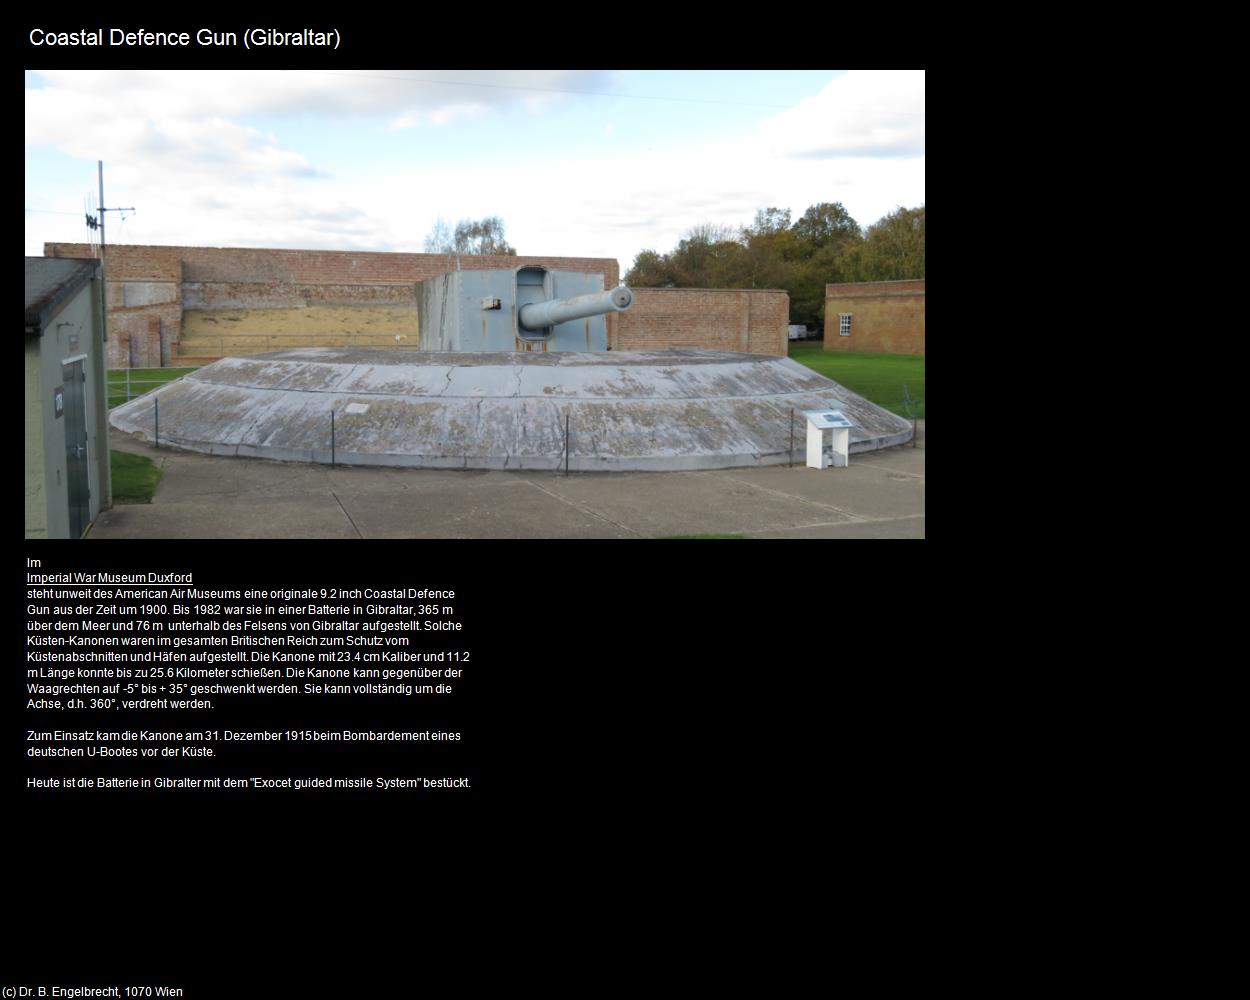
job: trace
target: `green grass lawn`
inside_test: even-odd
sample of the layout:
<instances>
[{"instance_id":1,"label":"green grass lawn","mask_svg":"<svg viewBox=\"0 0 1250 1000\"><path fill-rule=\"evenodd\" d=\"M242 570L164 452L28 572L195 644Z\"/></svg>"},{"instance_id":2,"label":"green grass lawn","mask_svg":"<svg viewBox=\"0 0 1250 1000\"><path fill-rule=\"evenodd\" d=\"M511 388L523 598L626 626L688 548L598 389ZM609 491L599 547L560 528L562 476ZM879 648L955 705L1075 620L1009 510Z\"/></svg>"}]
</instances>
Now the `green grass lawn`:
<instances>
[{"instance_id":1,"label":"green grass lawn","mask_svg":"<svg viewBox=\"0 0 1250 1000\"><path fill-rule=\"evenodd\" d=\"M196 369L192 367L176 368L114 369L107 372L109 389L108 394L108 407L112 408L126 402L130 399L157 388L165 383L176 379ZM126 392L129 375L129 394Z\"/></svg>"},{"instance_id":2,"label":"green grass lawn","mask_svg":"<svg viewBox=\"0 0 1250 1000\"><path fill-rule=\"evenodd\" d=\"M806 342L796 341L789 344L789 357L895 413L925 420L925 357L921 355L896 355L824 351L822 342ZM904 406L904 384L910 397L915 403L914 412L909 415Z\"/></svg>"},{"instance_id":3,"label":"green grass lawn","mask_svg":"<svg viewBox=\"0 0 1250 1000\"><path fill-rule=\"evenodd\" d=\"M151 503L155 491L162 474L161 470L148 458L114 450L110 450L113 499L115 503Z\"/></svg>"}]
</instances>

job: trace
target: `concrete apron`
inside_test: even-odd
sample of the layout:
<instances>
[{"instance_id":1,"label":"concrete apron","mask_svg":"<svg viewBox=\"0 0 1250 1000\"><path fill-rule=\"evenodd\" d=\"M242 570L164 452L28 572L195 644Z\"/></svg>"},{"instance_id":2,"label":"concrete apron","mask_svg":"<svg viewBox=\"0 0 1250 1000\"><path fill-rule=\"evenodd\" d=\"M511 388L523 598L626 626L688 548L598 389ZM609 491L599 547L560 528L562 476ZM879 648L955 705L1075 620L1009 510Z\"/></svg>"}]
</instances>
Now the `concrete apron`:
<instances>
[{"instance_id":1,"label":"concrete apron","mask_svg":"<svg viewBox=\"0 0 1250 1000\"><path fill-rule=\"evenodd\" d=\"M803 460L807 433L802 410L841 409L853 423L850 450L853 454L909 442L912 424L788 358L708 351L577 353L445 353L318 348L224 359L111 411L113 427L160 444L199 452L304 462L432 468L515 469L590 471L693 470L778 464Z\"/></svg>"}]
</instances>

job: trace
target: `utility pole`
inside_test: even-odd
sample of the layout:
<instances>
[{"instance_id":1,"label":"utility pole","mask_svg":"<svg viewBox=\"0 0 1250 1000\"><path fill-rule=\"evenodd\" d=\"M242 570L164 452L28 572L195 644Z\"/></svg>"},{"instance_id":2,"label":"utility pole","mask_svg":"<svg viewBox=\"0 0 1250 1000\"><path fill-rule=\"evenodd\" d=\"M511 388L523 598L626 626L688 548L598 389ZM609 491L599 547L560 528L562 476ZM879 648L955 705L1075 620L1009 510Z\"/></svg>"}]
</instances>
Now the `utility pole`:
<instances>
[{"instance_id":1,"label":"utility pole","mask_svg":"<svg viewBox=\"0 0 1250 1000\"><path fill-rule=\"evenodd\" d=\"M101 491L101 510L112 505L112 485L110 453L108 447L107 378L107 289L104 234L106 211L134 211L134 207L128 208L106 209L104 205L103 172L103 161L98 161L100 253L101 276L99 308L100 324L100 342L92 345L95 380L99 390L96 406L99 425L103 430L98 459L98 480ZM87 222L88 228L95 229L97 225L96 220L88 213Z\"/></svg>"},{"instance_id":2,"label":"utility pole","mask_svg":"<svg viewBox=\"0 0 1250 1000\"><path fill-rule=\"evenodd\" d=\"M135 211L134 207L109 209L104 207L103 166L103 162L98 160L99 196L99 205L100 255L102 271L102 283L101 292L103 300L102 317L102 339L107 343L107 306L105 244L105 212L110 211ZM92 224L89 219L88 225Z\"/></svg>"}]
</instances>

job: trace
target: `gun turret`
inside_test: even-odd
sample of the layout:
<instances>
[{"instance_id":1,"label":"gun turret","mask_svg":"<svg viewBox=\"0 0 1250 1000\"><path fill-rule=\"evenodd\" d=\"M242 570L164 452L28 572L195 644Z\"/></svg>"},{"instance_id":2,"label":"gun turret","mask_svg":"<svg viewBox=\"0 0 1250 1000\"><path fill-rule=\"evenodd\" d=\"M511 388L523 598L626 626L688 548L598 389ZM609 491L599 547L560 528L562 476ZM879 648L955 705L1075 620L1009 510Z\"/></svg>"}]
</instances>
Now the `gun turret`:
<instances>
[{"instance_id":1,"label":"gun turret","mask_svg":"<svg viewBox=\"0 0 1250 1000\"><path fill-rule=\"evenodd\" d=\"M423 351L607 351L606 315L628 310L634 301L633 291L623 285L603 291L603 274L551 270L540 266L526 266L510 270L458 270L426 281L417 286L419 341Z\"/></svg>"}]
</instances>

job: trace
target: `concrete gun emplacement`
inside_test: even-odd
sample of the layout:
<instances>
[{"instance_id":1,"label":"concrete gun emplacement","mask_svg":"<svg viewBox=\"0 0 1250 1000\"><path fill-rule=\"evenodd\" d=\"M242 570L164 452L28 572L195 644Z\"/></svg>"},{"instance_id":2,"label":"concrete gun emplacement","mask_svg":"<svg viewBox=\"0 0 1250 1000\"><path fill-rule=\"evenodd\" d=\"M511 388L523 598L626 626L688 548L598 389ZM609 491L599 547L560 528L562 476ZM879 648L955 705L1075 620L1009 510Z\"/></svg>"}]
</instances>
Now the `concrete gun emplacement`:
<instances>
[{"instance_id":1,"label":"concrete gun emplacement","mask_svg":"<svg viewBox=\"0 0 1250 1000\"><path fill-rule=\"evenodd\" d=\"M518 351L529 352L568 351L595 352L608 350L605 316L630 309L635 295L624 284L604 291L602 274L554 270L538 266L526 266L509 270L458 270L421 283L417 287L420 348L433 351Z\"/></svg>"}]
</instances>

